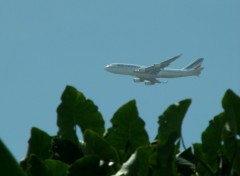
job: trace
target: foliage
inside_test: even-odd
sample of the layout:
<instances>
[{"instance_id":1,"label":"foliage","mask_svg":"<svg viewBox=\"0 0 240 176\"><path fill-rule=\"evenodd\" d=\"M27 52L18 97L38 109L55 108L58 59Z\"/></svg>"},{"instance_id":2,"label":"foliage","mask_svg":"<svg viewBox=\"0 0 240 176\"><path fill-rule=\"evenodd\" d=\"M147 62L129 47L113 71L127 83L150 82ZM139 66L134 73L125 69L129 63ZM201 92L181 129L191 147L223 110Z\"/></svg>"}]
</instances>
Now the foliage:
<instances>
[{"instance_id":1,"label":"foliage","mask_svg":"<svg viewBox=\"0 0 240 176\"><path fill-rule=\"evenodd\" d=\"M158 119L159 126L155 141L150 142L146 131L144 127L145 123L139 116L135 100L130 101L118 109L111 120L112 125L109 129L105 129L103 117L94 103L73 87L67 86L61 98L62 102L57 109L57 124L59 129L56 136L51 136L42 130L35 127L31 128L31 136L29 140L29 146L25 159L19 164L15 161L10 153L0 140L0 175L39 176L104 176L111 175L120 176L124 175L129 176L156 176L160 175L169 176L184 176L199 175L210 176L219 175L223 176L227 175L236 176L240 175L240 99L232 90L227 90L223 98L222 103L224 111L215 117L209 123L209 125L202 134L202 143L196 143L180 152L180 147L183 140L181 134L181 128L184 117L191 103L190 99L183 100L176 104L170 106ZM83 135L82 141L78 139L77 128L80 128Z\"/></svg>"}]
</instances>

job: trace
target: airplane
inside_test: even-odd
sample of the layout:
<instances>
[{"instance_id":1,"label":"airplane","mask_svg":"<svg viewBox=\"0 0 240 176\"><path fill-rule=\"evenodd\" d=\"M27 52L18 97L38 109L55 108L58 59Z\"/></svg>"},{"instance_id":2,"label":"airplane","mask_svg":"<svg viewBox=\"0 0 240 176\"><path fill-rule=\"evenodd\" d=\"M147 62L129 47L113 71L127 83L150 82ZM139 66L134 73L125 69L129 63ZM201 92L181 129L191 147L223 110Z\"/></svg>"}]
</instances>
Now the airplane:
<instances>
[{"instance_id":1,"label":"airplane","mask_svg":"<svg viewBox=\"0 0 240 176\"><path fill-rule=\"evenodd\" d=\"M183 55L181 54L174 57L164 61L160 63L153 64L152 66L142 66L133 64L115 63L110 64L105 67L105 71L106 70L112 73L126 75L134 76L135 78L132 80L136 83L144 82L146 86L147 85L153 85L156 83L167 83L167 81L160 81L156 78L174 78L190 76L199 76L204 68L205 67L201 67L202 63L204 59L200 58L189 64L183 68L181 69L172 69L167 67L174 61Z\"/></svg>"}]
</instances>

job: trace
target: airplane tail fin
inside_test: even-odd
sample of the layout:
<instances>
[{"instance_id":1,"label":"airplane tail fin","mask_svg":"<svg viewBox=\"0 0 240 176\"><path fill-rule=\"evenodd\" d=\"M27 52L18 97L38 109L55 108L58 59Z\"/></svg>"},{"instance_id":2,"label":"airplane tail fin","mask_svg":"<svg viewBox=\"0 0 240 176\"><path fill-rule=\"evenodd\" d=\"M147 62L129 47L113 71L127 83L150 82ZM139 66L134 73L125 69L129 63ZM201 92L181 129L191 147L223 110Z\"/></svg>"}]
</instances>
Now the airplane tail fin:
<instances>
[{"instance_id":1,"label":"airplane tail fin","mask_svg":"<svg viewBox=\"0 0 240 176\"><path fill-rule=\"evenodd\" d=\"M196 60L192 63L183 68L185 70L195 70L201 67L201 65L204 59L202 58L200 58Z\"/></svg>"},{"instance_id":2,"label":"airplane tail fin","mask_svg":"<svg viewBox=\"0 0 240 176\"><path fill-rule=\"evenodd\" d=\"M183 68L185 70L192 70L196 76L198 76L202 73L201 72L204 68L205 67L201 67L202 63L204 59L202 58L200 58L196 60L192 63Z\"/></svg>"},{"instance_id":3,"label":"airplane tail fin","mask_svg":"<svg viewBox=\"0 0 240 176\"><path fill-rule=\"evenodd\" d=\"M202 70L205 68L203 67L199 67L195 69L194 68L194 72L196 76L199 76L200 75Z\"/></svg>"}]
</instances>

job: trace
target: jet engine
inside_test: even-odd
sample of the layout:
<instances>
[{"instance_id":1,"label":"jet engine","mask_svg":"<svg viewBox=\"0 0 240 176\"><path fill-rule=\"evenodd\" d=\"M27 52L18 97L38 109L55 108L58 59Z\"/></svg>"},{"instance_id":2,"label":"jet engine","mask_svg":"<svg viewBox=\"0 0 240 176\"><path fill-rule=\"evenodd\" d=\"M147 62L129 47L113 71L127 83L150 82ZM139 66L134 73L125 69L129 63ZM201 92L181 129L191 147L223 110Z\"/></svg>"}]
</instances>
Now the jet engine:
<instances>
[{"instance_id":1,"label":"jet engine","mask_svg":"<svg viewBox=\"0 0 240 176\"><path fill-rule=\"evenodd\" d=\"M156 84L150 81L144 81L145 85L151 85Z\"/></svg>"},{"instance_id":2,"label":"jet engine","mask_svg":"<svg viewBox=\"0 0 240 176\"><path fill-rule=\"evenodd\" d=\"M140 68L134 71L137 72L144 73L145 72L145 68Z\"/></svg>"},{"instance_id":3,"label":"jet engine","mask_svg":"<svg viewBox=\"0 0 240 176\"><path fill-rule=\"evenodd\" d=\"M140 78L135 78L132 80L136 83L142 82L145 81Z\"/></svg>"}]
</instances>

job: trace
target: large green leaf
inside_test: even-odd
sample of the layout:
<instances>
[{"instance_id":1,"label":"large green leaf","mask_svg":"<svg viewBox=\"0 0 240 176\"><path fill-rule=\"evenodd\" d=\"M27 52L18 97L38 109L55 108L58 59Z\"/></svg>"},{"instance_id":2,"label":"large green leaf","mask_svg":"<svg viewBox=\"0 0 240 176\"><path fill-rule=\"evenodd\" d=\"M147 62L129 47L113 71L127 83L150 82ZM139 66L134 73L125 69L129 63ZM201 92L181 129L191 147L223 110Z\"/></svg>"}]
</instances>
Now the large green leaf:
<instances>
[{"instance_id":1,"label":"large green leaf","mask_svg":"<svg viewBox=\"0 0 240 176\"><path fill-rule=\"evenodd\" d=\"M83 157L83 152L81 146L83 145L80 143L76 144L70 141L65 139L54 138L53 137L51 150L53 154L53 157L51 158L55 159L60 160L66 163L71 164L77 160L78 159L82 157Z\"/></svg>"},{"instance_id":2,"label":"large green leaf","mask_svg":"<svg viewBox=\"0 0 240 176\"><path fill-rule=\"evenodd\" d=\"M76 143L78 142L76 131L76 125L78 125L81 129L81 130L83 134L86 129L90 129L101 135L105 132L104 125L104 121L96 105L90 100L85 98L85 97L81 92L77 91L74 87L69 86L68 85L63 93L61 100L63 100L57 109L58 116L57 120L57 124L59 128L58 136L61 138L70 140Z\"/></svg>"},{"instance_id":3,"label":"large green leaf","mask_svg":"<svg viewBox=\"0 0 240 176\"><path fill-rule=\"evenodd\" d=\"M231 169L239 175L240 175L240 144L240 140L236 139L232 132L225 130L224 131L224 137L223 135L224 141L224 152L227 159L231 166Z\"/></svg>"},{"instance_id":4,"label":"large green leaf","mask_svg":"<svg viewBox=\"0 0 240 176\"><path fill-rule=\"evenodd\" d=\"M159 126L157 138L158 140L158 144L161 145L170 144L168 145L173 145L176 141L178 139L181 137L181 128L183 119L191 103L191 101L190 99L186 99L186 100L181 101L178 103L172 105L159 117L159 121L158 122L160 126Z\"/></svg>"},{"instance_id":5,"label":"large green leaf","mask_svg":"<svg viewBox=\"0 0 240 176\"><path fill-rule=\"evenodd\" d=\"M222 105L224 109L224 113L226 120L227 125L230 131L234 133L236 135L240 135L240 97L239 97L231 90L227 90L224 96L222 101Z\"/></svg>"},{"instance_id":6,"label":"large green leaf","mask_svg":"<svg viewBox=\"0 0 240 176\"><path fill-rule=\"evenodd\" d=\"M148 176L149 174L150 164L149 159L150 161L152 151L152 147L148 146L143 146L145 147L139 147L131 156L122 166L120 170L117 172L115 176L119 176L123 175L128 176Z\"/></svg>"},{"instance_id":7,"label":"large green leaf","mask_svg":"<svg viewBox=\"0 0 240 176\"><path fill-rule=\"evenodd\" d=\"M50 151L51 145L51 141L52 137L50 136L45 132L40 129L33 127L31 130L31 136L29 140L29 146L27 155L33 154L33 153L38 156L38 157L42 159L46 159L50 157L51 153Z\"/></svg>"},{"instance_id":8,"label":"large green leaf","mask_svg":"<svg viewBox=\"0 0 240 176\"><path fill-rule=\"evenodd\" d=\"M88 155L78 160L73 164L71 166L69 169L68 174L68 176L100 176L113 175L113 171L108 169L110 168L103 163L102 164L98 156L94 155Z\"/></svg>"},{"instance_id":9,"label":"large green leaf","mask_svg":"<svg viewBox=\"0 0 240 176\"><path fill-rule=\"evenodd\" d=\"M96 133L90 130L86 130L84 134L84 140L86 144L86 145L87 154L97 155L102 160L111 162L118 163L119 161L118 155L115 149L104 139Z\"/></svg>"},{"instance_id":10,"label":"large green leaf","mask_svg":"<svg viewBox=\"0 0 240 176\"><path fill-rule=\"evenodd\" d=\"M29 176L46 176L44 175L49 176L45 173L47 173L47 168L43 162L39 157L34 154L31 154L29 157L27 164L26 171L27 172Z\"/></svg>"},{"instance_id":11,"label":"large green leaf","mask_svg":"<svg viewBox=\"0 0 240 176\"><path fill-rule=\"evenodd\" d=\"M197 169L200 174L205 175L209 175L216 174L218 171L219 167L219 163L218 159L219 157L219 153L221 153L222 133L223 128L225 121L223 114L219 114L219 115L209 122L209 126L206 129L202 134L201 157L202 162L198 164L198 165Z\"/></svg>"},{"instance_id":12,"label":"large green leaf","mask_svg":"<svg viewBox=\"0 0 240 176\"><path fill-rule=\"evenodd\" d=\"M181 174L182 175L186 176L190 176L194 175L196 171L195 162L195 158L193 152L192 154L192 150L190 146L189 148L178 154L176 158L177 168L177 172Z\"/></svg>"},{"instance_id":13,"label":"large green leaf","mask_svg":"<svg viewBox=\"0 0 240 176\"><path fill-rule=\"evenodd\" d=\"M36 156L37 155L32 154L28 162L28 164L27 171L28 175L33 176L66 176L68 169L69 166L66 164L58 160L46 159L48 160L42 160Z\"/></svg>"},{"instance_id":14,"label":"large green leaf","mask_svg":"<svg viewBox=\"0 0 240 176\"><path fill-rule=\"evenodd\" d=\"M31 130L31 136L28 142L29 144L27 153L26 157L21 163L22 167L25 169L26 169L26 163L31 155L31 154L35 154L36 155L40 158L42 159L46 159L50 157L51 155L51 150L50 152L51 146L51 141L52 137L50 136L45 132L35 127L34 126Z\"/></svg>"},{"instance_id":15,"label":"large green leaf","mask_svg":"<svg viewBox=\"0 0 240 176\"><path fill-rule=\"evenodd\" d=\"M112 127L108 129L105 139L118 150L119 153L124 153L128 156L129 156L140 146L149 144L149 141L147 133L144 128L145 123L144 122L138 115L137 107L136 106L136 102L133 100L124 105L118 109L111 120L112 124ZM127 158L123 159L124 160Z\"/></svg>"},{"instance_id":16,"label":"large green leaf","mask_svg":"<svg viewBox=\"0 0 240 176\"><path fill-rule=\"evenodd\" d=\"M181 138L181 128L183 119L191 103L191 99L187 99L185 100L179 102L179 103L172 105L159 117L159 121L158 122L160 126L159 126L157 138L157 142L156 161L157 159L156 164L154 167L155 169L153 175L157 175L161 174L166 175L176 175L176 165L175 156L178 150L179 146L174 144L178 141L177 140Z\"/></svg>"},{"instance_id":17,"label":"large green leaf","mask_svg":"<svg viewBox=\"0 0 240 176\"><path fill-rule=\"evenodd\" d=\"M237 173L240 175L240 142L239 138L240 134L240 97L237 96L233 91L229 90L227 90L224 96L222 103L224 110L224 115L226 123L225 126L223 135L224 145L224 150L225 154L229 161L232 165L232 169Z\"/></svg>"},{"instance_id":18,"label":"large green leaf","mask_svg":"<svg viewBox=\"0 0 240 176\"><path fill-rule=\"evenodd\" d=\"M25 176L24 172L22 170L12 155L3 143L1 139L0 140L0 175L3 176Z\"/></svg>"},{"instance_id":19,"label":"large green leaf","mask_svg":"<svg viewBox=\"0 0 240 176\"><path fill-rule=\"evenodd\" d=\"M208 163L212 168L216 173L216 171L218 166L217 159L218 154L221 147L222 139L222 132L225 121L224 117L223 119L223 114L220 114L217 116L212 120L210 120L209 125L206 129L202 134L202 151L204 154L205 155L204 160L208 162Z\"/></svg>"},{"instance_id":20,"label":"large green leaf","mask_svg":"<svg viewBox=\"0 0 240 176\"><path fill-rule=\"evenodd\" d=\"M48 159L44 161L44 163L47 169L47 174L43 175L46 176L48 174L50 176L65 176L67 175L68 167L70 167L66 164L58 160L57 160Z\"/></svg>"},{"instance_id":21,"label":"large green leaf","mask_svg":"<svg viewBox=\"0 0 240 176\"><path fill-rule=\"evenodd\" d=\"M168 175L175 176L177 175L176 164L176 155L178 151L179 146L173 144L169 145L160 145L156 147L156 150L152 156L151 160L151 164L153 169L152 174L153 176L164 175Z\"/></svg>"}]
</instances>

